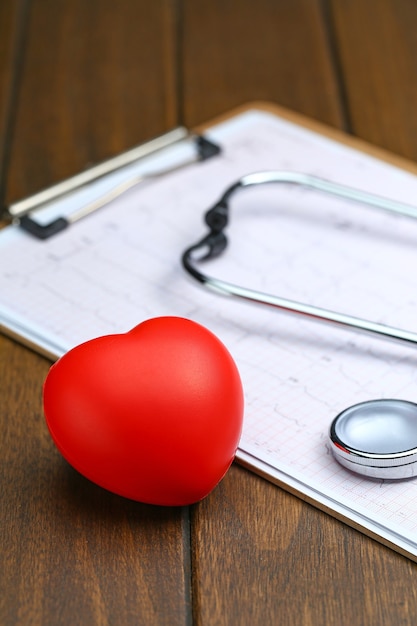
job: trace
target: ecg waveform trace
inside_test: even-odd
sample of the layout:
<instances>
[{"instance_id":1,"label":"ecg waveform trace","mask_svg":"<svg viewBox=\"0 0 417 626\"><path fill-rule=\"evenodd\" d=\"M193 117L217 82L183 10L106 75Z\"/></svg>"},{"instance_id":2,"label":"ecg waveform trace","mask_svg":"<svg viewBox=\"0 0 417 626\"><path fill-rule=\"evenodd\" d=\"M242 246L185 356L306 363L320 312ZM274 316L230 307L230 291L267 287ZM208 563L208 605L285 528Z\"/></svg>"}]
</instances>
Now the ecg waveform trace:
<instances>
[{"instance_id":1,"label":"ecg waveform trace","mask_svg":"<svg viewBox=\"0 0 417 626\"><path fill-rule=\"evenodd\" d=\"M99 335L124 332L147 318L162 315L180 315L194 319L210 328L224 341L238 364L244 385L246 408L240 449L267 473L269 468L278 471L281 483L287 480L329 509L342 509L344 518L358 520L365 528L403 546L417 557L417 479L403 482L377 481L358 476L339 466L330 453L327 436L331 419L347 406L372 398L395 397L417 401L417 362L415 349L261 307L242 303L210 293L189 279L180 266L181 251L204 234L203 214L230 184L249 172L277 169L304 172L406 202L417 197L417 176L263 111L250 111L211 128L208 135L223 146L221 156L155 182L134 188L106 207L48 241L41 243L12 226L0 233L0 310L3 325L58 346L57 356L77 344ZM204 267L210 274L267 292L416 331L417 276L415 272L417 221L379 212L302 189L273 185L239 195L231 208L231 218L227 233L229 245L222 257Z\"/></svg>"}]
</instances>

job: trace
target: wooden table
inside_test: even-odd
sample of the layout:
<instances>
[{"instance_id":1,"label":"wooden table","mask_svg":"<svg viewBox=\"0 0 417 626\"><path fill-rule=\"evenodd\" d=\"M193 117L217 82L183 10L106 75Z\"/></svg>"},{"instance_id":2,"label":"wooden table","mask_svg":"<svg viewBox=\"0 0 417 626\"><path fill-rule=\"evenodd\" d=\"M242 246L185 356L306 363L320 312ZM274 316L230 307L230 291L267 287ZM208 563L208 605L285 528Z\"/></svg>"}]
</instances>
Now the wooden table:
<instances>
[{"instance_id":1,"label":"wooden table","mask_svg":"<svg viewBox=\"0 0 417 626\"><path fill-rule=\"evenodd\" d=\"M268 100L305 114L417 161L417 2L411 0L102 0L0 0L0 189L2 205L16 200L178 124L194 126L247 101ZM1 401L1 565L0 622L2 626L208 625L385 625L416 624L417 614L417 565L236 465L221 483L201 504L181 509L146 506L111 495L83 479L62 460L47 434L42 412L41 390L50 362L3 336L0 340Z\"/></svg>"}]
</instances>

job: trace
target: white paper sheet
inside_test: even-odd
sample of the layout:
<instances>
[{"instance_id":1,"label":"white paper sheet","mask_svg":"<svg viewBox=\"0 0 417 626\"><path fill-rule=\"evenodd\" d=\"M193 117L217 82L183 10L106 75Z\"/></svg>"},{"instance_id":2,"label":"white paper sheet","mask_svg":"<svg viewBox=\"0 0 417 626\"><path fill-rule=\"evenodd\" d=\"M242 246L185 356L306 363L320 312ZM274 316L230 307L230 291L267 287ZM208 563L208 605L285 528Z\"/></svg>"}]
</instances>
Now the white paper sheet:
<instances>
[{"instance_id":1,"label":"white paper sheet","mask_svg":"<svg viewBox=\"0 0 417 626\"><path fill-rule=\"evenodd\" d=\"M204 235L203 214L239 176L257 171L278 169L308 173L412 204L417 198L416 176L262 111L250 111L210 129L208 136L222 145L223 155L131 190L114 202L47 241L36 240L13 225L0 233L0 321L3 327L58 356L80 342L99 335L126 331L145 319L160 315L180 315L196 320L211 329L226 344L240 369L245 391L245 420L238 458L247 465L404 552L417 559L417 479L400 482L370 480L350 472L336 463L328 447L328 428L334 416L348 406L364 400L393 397L417 401L416 349L212 294L187 277L179 262L183 250ZM267 292L411 330L417 330L417 220L395 216L293 187L272 185L239 193L232 203L228 247L222 257L204 266L207 273Z\"/></svg>"}]
</instances>

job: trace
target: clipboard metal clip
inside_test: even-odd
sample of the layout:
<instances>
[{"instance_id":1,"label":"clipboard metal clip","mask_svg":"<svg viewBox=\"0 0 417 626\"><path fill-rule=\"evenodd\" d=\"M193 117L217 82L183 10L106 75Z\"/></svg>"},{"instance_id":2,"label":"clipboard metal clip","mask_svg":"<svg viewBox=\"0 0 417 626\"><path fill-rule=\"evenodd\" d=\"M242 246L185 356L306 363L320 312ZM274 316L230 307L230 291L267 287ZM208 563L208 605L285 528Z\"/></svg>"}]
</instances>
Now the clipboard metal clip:
<instances>
[{"instance_id":1,"label":"clipboard metal clip","mask_svg":"<svg viewBox=\"0 0 417 626\"><path fill-rule=\"evenodd\" d=\"M356 330L377 335L382 338L398 340L411 344L417 344L417 333L390 327L383 324L344 314L247 288L207 275L200 270L199 263L216 258L225 251L228 242L225 231L229 223L229 201L235 194L243 189L254 186L275 183L299 186L365 205L374 208L416 219L417 211L415 207L303 173L280 171L251 173L241 178L227 189L216 204L205 213L205 222L209 229L208 233L196 243L187 248L182 255L182 265L187 272L202 285L221 295L232 296L245 301L270 306L287 312L299 314L307 318L330 323Z\"/></svg>"},{"instance_id":2,"label":"clipboard metal clip","mask_svg":"<svg viewBox=\"0 0 417 626\"><path fill-rule=\"evenodd\" d=\"M47 239L65 229L72 224L96 211L138 184L173 172L200 161L204 161L218 155L221 151L220 147L204 136L195 134L183 127L179 127L159 137L110 159L34 195L11 205L8 209L9 215L26 231L40 239ZM174 145L186 141L192 142L194 154L186 159L168 167L148 173L134 175L127 178L94 200L68 215L59 216L47 223L40 223L30 213L44 207L54 201L123 168Z\"/></svg>"}]
</instances>

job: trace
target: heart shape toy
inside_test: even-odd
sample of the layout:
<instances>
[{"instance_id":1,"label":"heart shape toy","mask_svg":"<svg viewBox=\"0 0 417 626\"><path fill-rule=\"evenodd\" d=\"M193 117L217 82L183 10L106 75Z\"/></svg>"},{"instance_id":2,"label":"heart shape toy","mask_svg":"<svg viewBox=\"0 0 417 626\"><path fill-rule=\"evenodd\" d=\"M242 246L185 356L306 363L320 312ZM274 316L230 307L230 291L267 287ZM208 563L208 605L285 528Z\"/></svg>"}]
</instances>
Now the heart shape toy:
<instances>
[{"instance_id":1,"label":"heart shape toy","mask_svg":"<svg viewBox=\"0 0 417 626\"><path fill-rule=\"evenodd\" d=\"M193 321L177 317L160 317L145 321L127 333L100 337L86 342L70 350L52 366L44 383L43 397L46 421L53 440L65 459L85 477L112 492L140 502L162 505L186 505L201 500L217 485L233 461L241 433L243 417L243 389L237 368L228 350L213 333Z\"/></svg>"}]
</instances>

